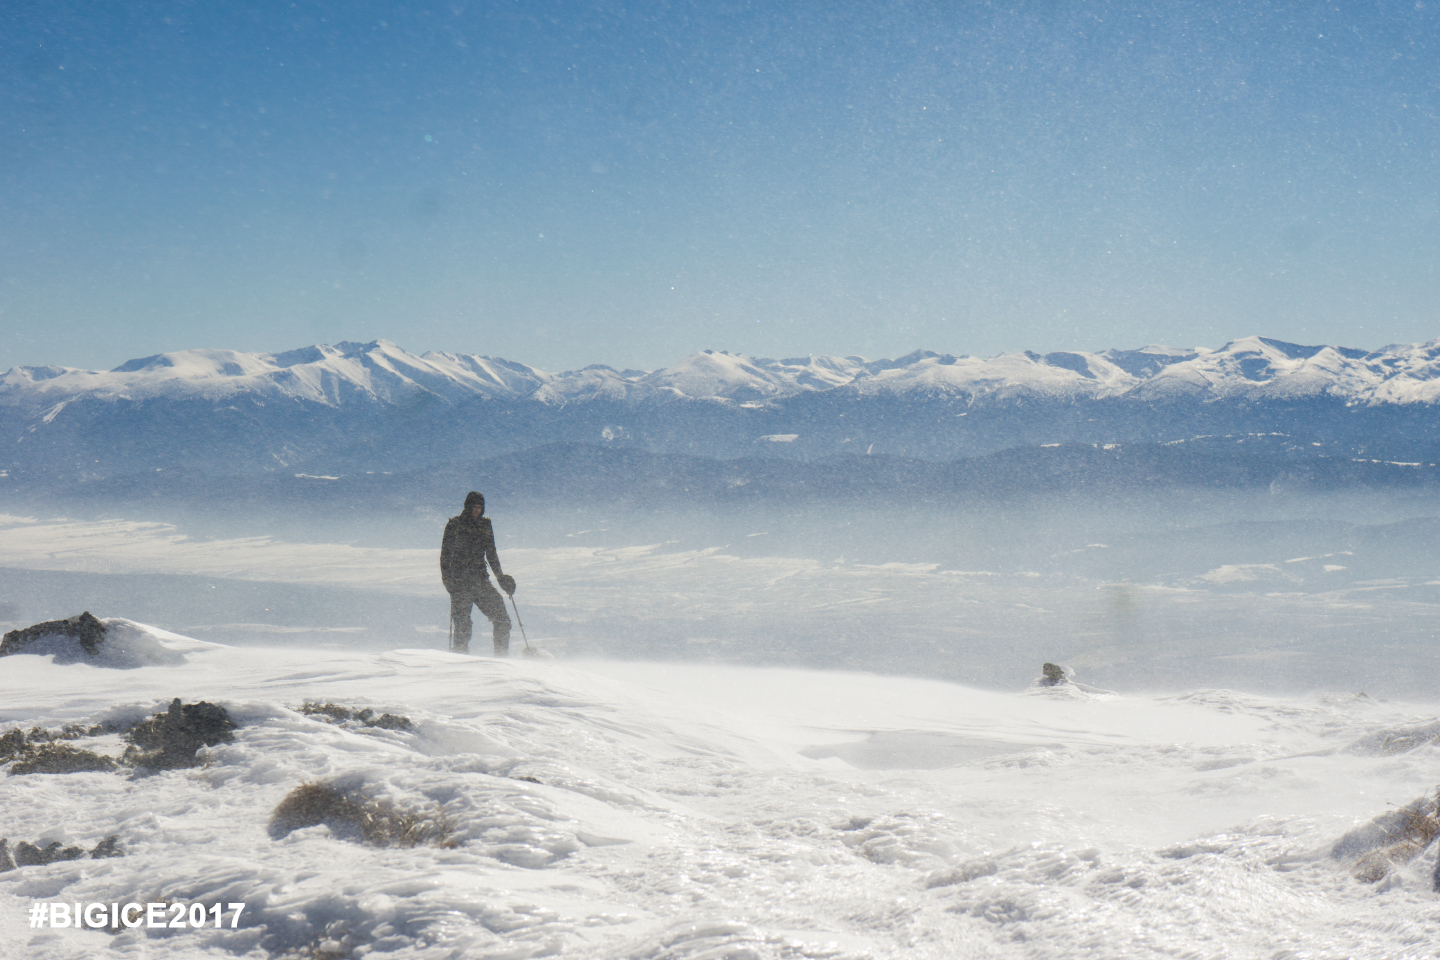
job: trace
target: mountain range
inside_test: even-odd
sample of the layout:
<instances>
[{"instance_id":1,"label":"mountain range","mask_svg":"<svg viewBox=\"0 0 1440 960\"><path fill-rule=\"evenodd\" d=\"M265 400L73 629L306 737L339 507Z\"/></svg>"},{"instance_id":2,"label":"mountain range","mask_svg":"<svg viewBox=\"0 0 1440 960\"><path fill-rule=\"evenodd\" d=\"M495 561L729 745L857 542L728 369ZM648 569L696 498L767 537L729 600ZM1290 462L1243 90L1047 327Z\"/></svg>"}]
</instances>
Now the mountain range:
<instances>
[{"instance_id":1,"label":"mountain range","mask_svg":"<svg viewBox=\"0 0 1440 960\"><path fill-rule=\"evenodd\" d=\"M15 482L91 481L169 469L210 476L380 473L497 456L551 443L581 443L699 457L810 460L871 453L940 463L1016 448L1063 444L1223 444L1283 459L1341 458L1420 462L1440 452L1440 339L1371 351L1335 346L1304 346L1249 336L1216 349L1149 346L1134 350L1006 354L986 359L920 350L896 359L818 356L774 360L706 350L657 371L617 370L600 364L556 374L500 358L438 352L415 355L386 340L311 346L275 354L199 348L132 360L106 372L53 366L13 368L0 376L0 477Z\"/></svg>"}]
</instances>

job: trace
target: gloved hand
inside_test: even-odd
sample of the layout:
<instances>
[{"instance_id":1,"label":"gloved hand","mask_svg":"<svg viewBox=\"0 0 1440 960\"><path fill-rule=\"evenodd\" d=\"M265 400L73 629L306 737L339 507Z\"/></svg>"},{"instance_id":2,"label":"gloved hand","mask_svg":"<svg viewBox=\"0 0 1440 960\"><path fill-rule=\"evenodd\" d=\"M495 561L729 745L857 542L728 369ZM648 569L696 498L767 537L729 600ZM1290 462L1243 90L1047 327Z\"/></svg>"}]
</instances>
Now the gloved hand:
<instances>
[{"instance_id":1,"label":"gloved hand","mask_svg":"<svg viewBox=\"0 0 1440 960\"><path fill-rule=\"evenodd\" d=\"M501 588L508 595L513 597L516 587L516 583L513 577L505 574L501 574L496 577Z\"/></svg>"}]
</instances>

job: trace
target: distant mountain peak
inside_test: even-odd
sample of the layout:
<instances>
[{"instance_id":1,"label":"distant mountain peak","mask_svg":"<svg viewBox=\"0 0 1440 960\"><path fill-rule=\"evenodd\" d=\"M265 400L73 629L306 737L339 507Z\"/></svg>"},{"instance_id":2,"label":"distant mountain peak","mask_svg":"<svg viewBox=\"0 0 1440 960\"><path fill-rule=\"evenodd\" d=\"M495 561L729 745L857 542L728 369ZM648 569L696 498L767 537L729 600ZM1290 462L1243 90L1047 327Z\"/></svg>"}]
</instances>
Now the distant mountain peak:
<instances>
[{"instance_id":1,"label":"distant mountain peak","mask_svg":"<svg viewBox=\"0 0 1440 960\"><path fill-rule=\"evenodd\" d=\"M1325 395L1360 403L1431 403L1440 399L1440 341L1388 346L1377 351L1326 345L1302 345L1256 335L1232 340L1217 349L1151 344L1134 350L1019 352L983 359L919 349L894 359L813 355L778 360L707 348L668 366L651 371L619 370L601 363L555 374L502 358L440 352L413 355L389 339L315 344L272 354L195 348L134 359L105 372L59 367L17 367L0 376L0 404L48 409L58 402L85 397L102 400L217 399L239 395L299 400L332 406L360 401L390 405L420 394L449 403L481 398L570 404L598 400L633 402L684 399L755 404L816 392L849 391L859 396L1092 399L1134 396L1138 399L1220 398L1281 399Z\"/></svg>"}]
</instances>

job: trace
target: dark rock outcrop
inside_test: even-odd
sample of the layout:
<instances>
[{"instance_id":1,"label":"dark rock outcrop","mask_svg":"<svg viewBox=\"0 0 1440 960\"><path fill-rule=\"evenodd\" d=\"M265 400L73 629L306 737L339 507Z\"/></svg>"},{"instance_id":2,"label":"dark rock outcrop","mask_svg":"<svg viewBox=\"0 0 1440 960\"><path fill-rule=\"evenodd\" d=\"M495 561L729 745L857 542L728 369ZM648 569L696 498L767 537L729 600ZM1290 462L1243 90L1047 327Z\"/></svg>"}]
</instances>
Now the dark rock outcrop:
<instances>
[{"instance_id":1,"label":"dark rock outcrop","mask_svg":"<svg viewBox=\"0 0 1440 960\"><path fill-rule=\"evenodd\" d=\"M1046 662L1042 666L1043 677L1037 681L1037 685L1044 686L1054 686L1066 683L1068 679L1064 668L1058 665Z\"/></svg>"},{"instance_id":2,"label":"dark rock outcrop","mask_svg":"<svg viewBox=\"0 0 1440 960\"><path fill-rule=\"evenodd\" d=\"M58 774L78 772L107 772L116 770L119 766L115 760L107 756L61 743L45 743L17 757L8 770L11 775L32 774Z\"/></svg>"},{"instance_id":3,"label":"dark rock outcrop","mask_svg":"<svg viewBox=\"0 0 1440 960\"><path fill-rule=\"evenodd\" d=\"M25 628L6 632L0 642L0 657L18 653L35 640L48 636L62 635L74 637L89 656L98 655L100 645L105 637L105 626L95 617L87 611L67 619L42 622Z\"/></svg>"},{"instance_id":4,"label":"dark rock outcrop","mask_svg":"<svg viewBox=\"0 0 1440 960\"><path fill-rule=\"evenodd\" d=\"M331 722L342 724L349 721L357 721L365 726L393 730L411 730L414 724L408 717L387 713L376 715L372 708L364 708L356 711L332 702L320 703L307 700L300 708L301 713Z\"/></svg>"},{"instance_id":5,"label":"dark rock outcrop","mask_svg":"<svg viewBox=\"0 0 1440 960\"><path fill-rule=\"evenodd\" d=\"M1115 696L1114 691L1093 687L1077 682L1075 670L1068 666L1047 662L1042 665L1042 675L1031 684L1030 691L1046 691L1052 695L1058 695L1073 698L1083 699L1093 696Z\"/></svg>"},{"instance_id":6,"label":"dark rock outcrop","mask_svg":"<svg viewBox=\"0 0 1440 960\"><path fill-rule=\"evenodd\" d=\"M237 727L223 707L203 701L184 705L177 696L166 713L156 715L132 728L126 736L132 745L126 749L122 761L125 765L158 771L198 766L197 750L233 739L233 730Z\"/></svg>"},{"instance_id":7,"label":"dark rock outcrop","mask_svg":"<svg viewBox=\"0 0 1440 960\"><path fill-rule=\"evenodd\" d=\"M118 731L119 727L109 724L92 725L72 724L57 730L34 727L27 731L16 727L0 735L0 762L13 761L7 770L11 774L48 773L53 774L92 771L111 771L119 766L113 758L87 750L66 745L63 741L72 741Z\"/></svg>"},{"instance_id":8,"label":"dark rock outcrop","mask_svg":"<svg viewBox=\"0 0 1440 960\"><path fill-rule=\"evenodd\" d=\"M57 840L42 848L37 845L21 841L16 847L14 857L17 867L45 865L57 861L80 859L86 857L86 851L78 846L64 847Z\"/></svg>"},{"instance_id":9,"label":"dark rock outcrop","mask_svg":"<svg viewBox=\"0 0 1440 960\"><path fill-rule=\"evenodd\" d=\"M64 847L58 842L53 842L44 847L23 841L18 843L12 856L7 838L0 838L0 873L26 866L40 866L59 861L87 858L98 859L125 856L120 846L118 834L106 837L89 852L78 846Z\"/></svg>"},{"instance_id":10,"label":"dark rock outcrop","mask_svg":"<svg viewBox=\"0 0 1440 960\"><path fill-rule=\"evenodd\" d=\"M126 854L119 844L119 835L110 835L97 844L90 852L89 856L93 859L99 859L120 857Z\"/></svg>"}]
</instances>

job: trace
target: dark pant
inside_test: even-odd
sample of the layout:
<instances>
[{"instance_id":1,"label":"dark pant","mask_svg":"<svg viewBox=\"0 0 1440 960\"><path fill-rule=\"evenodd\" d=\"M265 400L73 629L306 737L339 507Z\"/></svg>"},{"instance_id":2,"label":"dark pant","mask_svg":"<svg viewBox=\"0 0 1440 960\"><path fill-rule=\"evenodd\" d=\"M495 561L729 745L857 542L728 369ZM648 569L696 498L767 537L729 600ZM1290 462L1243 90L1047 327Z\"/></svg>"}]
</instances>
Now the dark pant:
<instances>
[{"instance_id":1,"label":"dark pant","mask_svg":"<svg viewBox=\"0 0 1440 960\"><path fill-rule=\"evenodd\" d=\"M474 583L461 585L451 592L451 618L453 626L452 650L459 652L468 652L468 645L472 634L471 605L475 605L492 622L494 651L495 657L508 657L508 643L511 625L502 596L487 579Z\"/></svg>"}]
</instances>

